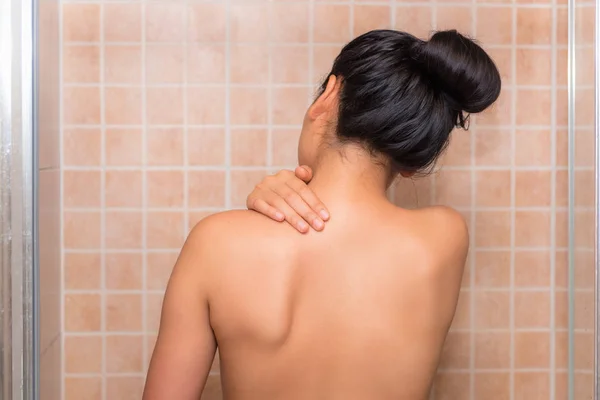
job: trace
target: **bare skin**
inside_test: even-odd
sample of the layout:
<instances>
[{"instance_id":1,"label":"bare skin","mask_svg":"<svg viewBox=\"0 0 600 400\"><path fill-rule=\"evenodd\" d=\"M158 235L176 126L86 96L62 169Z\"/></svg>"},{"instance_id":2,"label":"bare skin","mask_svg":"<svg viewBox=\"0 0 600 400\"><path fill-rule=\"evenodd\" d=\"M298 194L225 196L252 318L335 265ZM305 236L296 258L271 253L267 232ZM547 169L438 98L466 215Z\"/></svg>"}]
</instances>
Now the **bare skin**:
<instances>
[{"instance_id":1,"label":"bare skin","mask_svg":"<svg viewBox=\"0 0 600 400\"><path fill-rule=\"evenodd\" d=\"M218 344L224 398L233 400L272 399L362 399L427 400L445 338L455 312L468 245L468 232L461 216L450 208L434 207L417 210L401 210L387 200L385 193L389 183L389 174L374 164L364 151L352 147L345 150L343 158L336 149L321 150L309 188L328 208L332 215L323 232L310 231L302 236L289 224L281 224L253 211L232 211L214 215L203 220L192 231L175 266L164 301L160 331L147 378L144 400L196 400L200 397ZM324 93L325 99L309 109L305 126L318 132L328 124L336 93L334 81L331 91ZM280 180L270 181L269 188L282 185Z\"/></svg>"},{"instance_id":2,"label":"bare skin","mask_svg":"<svg viewBox=\"0 0 600 400\"><path fill-rule=\"evenodd\" d=\"M247 206L249 210L253 210L280 222L285 221L302 233L307 233L311 227L317 231L322 231L329 218L329 212L325 206L311 189L306 184L312 180L313 174L312 170L308 165L298 166L295 171L281 170L275 175L266 177L262 182L257 185L247 199Z\"/></svg>"}]
</instances>

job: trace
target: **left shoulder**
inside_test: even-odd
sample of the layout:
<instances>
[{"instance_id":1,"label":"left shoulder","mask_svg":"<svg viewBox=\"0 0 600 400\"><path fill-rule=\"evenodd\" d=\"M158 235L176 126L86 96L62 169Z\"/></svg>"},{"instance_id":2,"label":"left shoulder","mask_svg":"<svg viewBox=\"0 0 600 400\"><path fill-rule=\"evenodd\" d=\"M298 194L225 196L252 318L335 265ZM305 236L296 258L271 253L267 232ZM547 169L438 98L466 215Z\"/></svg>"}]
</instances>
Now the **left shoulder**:
<instances>
[{"instance_id":1,"label":"left shoulder","mask_svg":"<svg viewBox=\"0 0 600 400\"><path fill-rule=\"evenodd\" d=\"M230 263L232 256L240 252L233 250L239 247L235 244L245 232L249 217L245 211L230 211L213 214L202 219L191 229L180 253L177 262L173 271L173 275L184 275L188 284L202 284L213 281L215 276L223 266Z\"/></svg>"},{"instance_id":2,"label":"left shoulder","mask_svg":"<svg viewBox=\"0 0 600 400\"><path fill-rule=\"evenodd\" d=\"M230 241L239 238L255 237L262 232L266 232L276 226L281 224L271 220L264 216L253 211L245 210L230 210L232 211L219 212L206 217L197 223L192 229L187 240L206 243L207 239L213 242L221 240L225 240Z\"/></svg>"},{"instance_id":3,"label":"left shoulder","mask_svg":"<svg viewBox=\"0 0 600 400\"><path fill-rule=\"evenodd\" d=\"M246 252L250 252L275 242L280 243L286 236L285 232L296 233L288 224L277 222L253 211L245 210L234 210L213 214L203 219L194 226L187 239L185 247L190 247L202 253L203 257L220 257L223 262L226 257L237 255L241 256Z\"/></svg>"}]
</instances>

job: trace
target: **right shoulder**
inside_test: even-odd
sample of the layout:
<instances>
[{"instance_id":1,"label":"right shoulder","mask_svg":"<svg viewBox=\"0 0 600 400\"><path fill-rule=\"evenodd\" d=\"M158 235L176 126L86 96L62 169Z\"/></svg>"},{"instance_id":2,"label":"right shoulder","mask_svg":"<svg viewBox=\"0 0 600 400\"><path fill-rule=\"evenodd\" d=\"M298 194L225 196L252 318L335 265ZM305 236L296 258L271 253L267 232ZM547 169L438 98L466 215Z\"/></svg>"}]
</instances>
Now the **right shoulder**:
<instances>
[{"instance_id":1,"label":"right shoulder","mask_svg":"<svg viewBox=\"0 0 600 400\"><path fill-rule=\"evenodd\" d=\"M440 242L444 243L448 246L463 249L467 249L469 245L469 235L468 226L463 215L451 208L446 206L432 206L424 208L415 211L419 216L423 223L423 225L426 229L426 234L432 242Z\"/></svg>"},{"instance_id":2,"label":"right shoulder","mask_svg":"<svg viewBox=\"0 0 600 400\"><path fill-rule=\"evenodd\" d=\"M427 264L433 266L437 265L441 267L462 270L466 261L469 245L469 235L468 226L464 218L458 211L446 206L434 206L413 210L402 209L399 214L402 234L406 235L408 225L412 238L413 248L418 250L422 255L424 260L428 260Z\"/></svg>"},{"instance_id":3,"label":"right shoulder","mask_svg":"<svg viewBox=\"0 0 600 400\"><path fill-rule=\"evenodd\" d=\"M469 237L468 226L463 216L454 209L443 206L435 206L411 211L413 218L411 225L415 226L418 245L418 259L423 267L424 274L431 297L436 308L437 323L442 324L445 330L449 327L454 315L462 281L469 247Z\"/></svg>"}]
</instances>

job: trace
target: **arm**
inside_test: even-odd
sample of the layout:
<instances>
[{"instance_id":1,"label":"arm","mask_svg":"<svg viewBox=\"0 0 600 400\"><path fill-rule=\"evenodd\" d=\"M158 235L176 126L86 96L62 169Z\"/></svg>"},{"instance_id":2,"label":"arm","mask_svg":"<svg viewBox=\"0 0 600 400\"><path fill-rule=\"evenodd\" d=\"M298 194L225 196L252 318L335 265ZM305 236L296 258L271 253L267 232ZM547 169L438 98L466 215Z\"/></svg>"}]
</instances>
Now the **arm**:
<instances>
[{"instance_id":1,"label":"arm","mask_svg":"<svg viewBox=\"0 0 600 400\"><path fill-rule=\"evenodd\" d=\"M309 167L302 166L293 171L283 170L274 175L266 177L262 182L257 185L247 199L247 205L248 209L256 211L269 217L274 220L281 222L285 220L299 231L305 234L309 229L309 225L318 231L324 230L324 224L329 218L329 214L326 208L307 185L312 178L312 171Z\"/></svg>"},{"instance_id":2,"label":"arm","mask_svg":"<svg viewBox=\"0 0 600 400\"><path fill-rule=\"evenodd\" d=\"M209 264L206 251L202 244L207 242L202 239L202 226L197 226L190 234L183 248L172 273L166 292L164 300L158 337L150 365L143 397L143 400L199 400L206 381L216 350L216 344L210 324L207 290L208 270Z\"/></svg>"}]
</instances>

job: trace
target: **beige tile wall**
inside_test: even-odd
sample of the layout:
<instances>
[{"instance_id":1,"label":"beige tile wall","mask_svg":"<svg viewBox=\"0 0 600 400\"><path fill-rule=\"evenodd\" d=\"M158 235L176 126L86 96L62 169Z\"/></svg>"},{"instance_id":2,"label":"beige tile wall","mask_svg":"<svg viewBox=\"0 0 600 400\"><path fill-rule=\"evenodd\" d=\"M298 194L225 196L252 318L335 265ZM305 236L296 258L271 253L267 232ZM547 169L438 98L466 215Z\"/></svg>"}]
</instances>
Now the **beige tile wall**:
<instances>
[{"instance_id":1,"label":"beige tile wall","mask_svg":"<svg viewBox=\"0 0 600 400\"><path fill-rule=\"evenodd\" d=\"M63 1L63 117L64 213L65 399L138 399L155 337L162 293L170 270L187 231L200 218L217 210L243 206L246 194L266 172L296 165L295 148L301 117L318 83L344 42L369 29L392 27L423 35L434 28L455 28L477 37L495 58L504 78L504 90L495 109L473 120L470 132L457 132L437 175L415 182L401 182L393 193L398 204L409 206L443 203L459 208L471 223L472 247L457 317L449 337L433 395L435 399L538 400L566 399L567 337L567 9L565 0L413 1L372 0L340 1L227 0L217 1ZM581 134L581 163L591 163L590 135ZM219 399L218 370L214 371L204 398ZM582 115L593 116L591 106L581 101ZM581 282L589 282L591 270L581 268ZM590 351L591 342L582 339L580 352ZM593 201L592 193L581 192L581 202ZM583 173L577 179L590 180L591 175Z\"/></svg>"}]
</instances>

